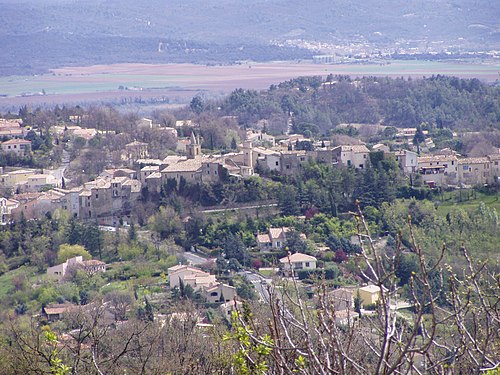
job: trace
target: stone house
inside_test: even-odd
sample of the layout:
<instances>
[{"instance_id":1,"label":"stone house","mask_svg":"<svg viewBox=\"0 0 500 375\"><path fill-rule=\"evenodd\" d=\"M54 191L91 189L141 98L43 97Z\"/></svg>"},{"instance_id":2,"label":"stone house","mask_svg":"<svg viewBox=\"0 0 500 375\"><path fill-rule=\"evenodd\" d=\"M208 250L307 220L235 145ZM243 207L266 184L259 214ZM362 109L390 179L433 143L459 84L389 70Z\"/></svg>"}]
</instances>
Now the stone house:
<instances>
[{"instance_id":1,"label":"stone house","mask_svg":"<svg viewBox=\"0 0 500 375\"><path fill-rule=\"evenodd\" d=\"M480 157L476 158L464 158L458 160L458 183L461 184L473 185L478 184L487 184L492 182L493 180L492 176L490 172L490 159L487 157Z\"/></svg>"},{"instance_id":2,"label":"stone house","mask_svg":"<svg viewBox=\"0 0 500 375\"><path fill-rule=\"evenodd\" d=\"M17 155L18 156L23 156L29 154L31 151L31 141L26 140L22 139L11 139L9 140L1 143L1 147L3 152L8 153L13 153Z\"/></svg>"},{"instance_id":3,"label":"stone house","mask_svg":"<svg viewBox=\"0 0 500 375\"><path fill-rule=\"evenodd\" d=\"M57 181L55 177L51 175L45 174L34 174L28 176L26 182L23 186L23 190L27 192L36 192L48 187L57 187Z\"/></svg>"},{"instance_id":4,"label":"stone house","mask_svg":"<svg viewBox=\"0 0 500 375\"><path fill-rule=\"evenodd\" d=\"M128 177L117 177L110 179L101 177L93 181L86 183L79 195L79 213L78 217L82 219L88 219L110 217L114 217L118 215L126 214L131 211L136 200L140 197L142 185L140 181L127 178Z\"/></svg>"},{"instance_id":5,"label":"stone house","mask_svg":"<svg viewBox=\"0 0 500 375\"><path fill-rule=\"evenodd\" d=\"M133 162L138 159L143 159L148 157L148 144L143 142L135 141L125 145L125 152L123 156L123 159L129 161L129 162L131 166Z\"/></svg>"},{"instance_id":6,"label":"stone house","mask_svg":"<svg viewBox=\"0 0 500 375\"><path fill-rule=\"evenodd\" d=\"M222 283L218 283L206 289L205 289L204 293L208 303L216 303L220 302L225 303L233 301L236 296L236 291L235 287Z\"/></svg>"},{"instance_id":7,"label":"stone house","mask_svg":"<svg viewBox=\"0 0 500 375\"><path fill-rule=\"evenodd\" d=\"M9 199L2 197L0 197L0 225L4 225L9 224L12 218L12 210L18 207L20 203L19 201L13 199Z\"/></svg>"},{"instance_id":8,"label":"stone house","mask_svg":"<svg viewBox=\"0 0 500 375\"><path fill-rule=\"evenodd\" d=\"M454 155L434 155L430 156L417 157L418 170L424 182L430 184L441 186L448 184L455 185L458 183L458 158Z\"/></svg>"},{"instance_id":9,"label":"stone house","mask_svg":"<svg viewBox=\"0 0 500 375\"><path fill-rule=\"evenodd\" d=\"M496 153L498 154L493 154L488 156L488 158L490 162L490 171L491 179L493 183L498 183L500 178L500 153Z\"/></svg>"},{"instance_id":10,"label":"stone house","mask_svg":"<svg viewBox=\"0 0 500 375\"><path fill-rule=\"evenodd\" d=\"M24 138L28 132L27 128L22 127L22 119L6 119L0 118L0 138Z\"/></svg>"},{"instance_id":11,"label":"stone house","mask_svg":"<svg viewBox=\"0 0 500 375\"><path fill-rule=\"evenodd\" d=\"M364 145L344 145L333 148L332 152L334 161L334 163L341 164L348 167L353 167L357 169L362 169L366 168L369 163L369 156L370 150Z\"/></svg>"},{"instance_id":12,"label":"stone house","mask_svg":"<svg viewBox=\"0 0 500 375\"><path fill-rule=\"evenodd\" d=\"M412 174L418 172L418 154L415 152L407 150L400 150L395 152L395 156L401 169L407 174Z\"/></svg>"},{"instance_id":13,"label":"stone house","mask_svg":"<svg viewBox=\"0 0 500 375\"><path fill-rule=\"evenodd\" d=\"M280 156L281 168L280 173L284 175L292 175L297 174L300 170L303 164L305 164L309 159L305 150L298 150L296 151L281 151Z\"/></svg>"},{"instance_id":14,"label":"stone house","mask_svg":"<svg viewBox=\"0 0 500 375\"><path fill-rule=\"evenodd\" d=\"M328 293L328 299L332 304L335 311L350 309L354 308L354 303L353 292L351 289L343 288L338 288Z\"/></svg>"}]
</instances>

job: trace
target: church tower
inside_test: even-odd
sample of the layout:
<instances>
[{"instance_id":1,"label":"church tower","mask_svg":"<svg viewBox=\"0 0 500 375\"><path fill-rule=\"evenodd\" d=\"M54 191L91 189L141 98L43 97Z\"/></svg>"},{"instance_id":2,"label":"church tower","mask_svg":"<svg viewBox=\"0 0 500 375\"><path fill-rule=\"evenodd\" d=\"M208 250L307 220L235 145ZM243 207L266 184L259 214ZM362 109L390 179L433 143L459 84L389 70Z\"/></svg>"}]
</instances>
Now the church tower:
<instances>
[{"instance_id":1,"label":"church tower","mask_svg":"<svg viewBox=\"0 0 500 375\"><path fill-rule=\"evenodd\" d=\"M201 156L201 142L199 136L195 135L194 131L192 131L190 141L190 143L187 147L187 155L189 159L193 159Z\"/></svg>"},{"instance_id":2,"label":"church tower","mask_svg":"<svg viewBox=\"0 0 500 375\"><path fill-rule=\"evenodd\" d=\"M244 165L253 168L253 160L252 151L253 153L252 141L247 140L242 142L242 148L244 159Z\"/></svg>"}]
</instances>

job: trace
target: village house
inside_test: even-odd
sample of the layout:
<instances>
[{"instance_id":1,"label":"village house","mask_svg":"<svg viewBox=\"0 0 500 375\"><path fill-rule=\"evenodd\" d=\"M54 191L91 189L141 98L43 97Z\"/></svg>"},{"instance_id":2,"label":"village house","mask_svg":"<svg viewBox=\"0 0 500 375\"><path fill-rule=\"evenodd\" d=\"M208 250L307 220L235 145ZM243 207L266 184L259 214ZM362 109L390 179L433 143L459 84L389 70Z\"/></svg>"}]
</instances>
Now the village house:
<instances>
[{"instance_id":1,"label":"village house","mask_svg":"<svg viewBox=\"0 0 500 375\"><path fill-rule=\"evenodd\" d=\"M477 158L468 158L458 159L458 183L461 184L473 185L478 184L487 184L492 182L492 177L490 173L490 159L487 157L479 157Z\"/></svg>"},{"instance_id":2,"label":"village house","mask_svg":"<svg viewBox=\"0 0 500 375\"><path fill-rule=\"evenodd\" d=\"M30 214L25 214L25 218L33 219L37 219L41 218L47 214L52 212L58 209L63 209L65 202L66 193L63 191L53 190L53 189L42 193L33 201L32 205L32 209Z\"/></svg>"},{"instance_id":3,"label":"village house","mask_svg":"<svg viewBox=\"0 0 500 375\"><path fill-rule=\"evenodd\" d=\"M294 253L280 259L280 262L284 270L285 274L291 274L292 271L303 270L311 270L316 269L317 265L317 259L314 257L306 254L300 253Z\"/></svg>"},{"instance_id":4,"label":"village house","mask_svg":"<svg viewBox=\"0 0 500 375\"><path fill-rule=\"evenodd\" d=\"M192 183L201 183L202 173L202 160L201 156L194 158L174 164L168 166L161 171L162 180L165 181L171 179L175 180L179 184L182 178L185 182Z\"/></svg>"},{"instance_id":5,"label":"village house","mask_svg":"<svg viewBox=\"0 0 500 375\"><path fill-rule=\"evenodd\" d=\"M261 146L265 145L271 147L275 146L275 137L265 133L260 130L248 130L246 133L246 140L251 142L255 145Z\"/></svg>"},{"instance_id":6,"label":"village house","mask_svg":"<svg viewBox=\"0 0 500 375\"><path fill-rule=\"evenodd\" d=\"M261 147L254 147L252 151L253 165L257 165L266 170L280 172L281 170L281 157L279 152L274 150Z\"/></svg>"},{"instance_id":7,"label":"village house","mask_svg":"<svg viewBox=\"0 0 500 375\"><path fill-rule=\"evenodd\" d=\"M140 198L142 185L139 180L130 179L126 177L116 177L111 179L101 177L84 185L82 190L79 194L79 212L78 217L85 219L102 218L100 219L111 218L113 220L118 216L128 214L132 209L136 201Z\"/></svg>"},{"instance_id":8,"label":"village house","mask_svg":"<svg viewBox=\"0 0 500 375\"><path fill-rule=\"evenodd\" d=\"M364 286L359 288L358 290L359 296L361 300L362 306L371 305L375 304L379 301L381 293L380 289L377 285L369 284L371 285Z\"/></svg>"},{"instance_id":9,"label":"village house","mask_svg":"<svg viewBox=\"0 0 500 375\"><path fill-rule=\"evenodd\" d=\"M62 280L67 274L70 269L75 269L79 268L84 270L87 274L91 276L99 272L106 272L106 265L104 262L97 260L83 260L83 256L76 256L65 261L65 262L47 269L47 275L51 276L58 280Z\"/></svg>"},{"instance_id":10,"label":"village house","mask_svg":"<svg viewBox=\"0 0 500 375\"><path fill-rule=\"evenodd\" d=\"M70 130L70 132L73 138L82 138L88 141L95 137L98 133L97 129L91 128L81 128L75 125L74 129Z\"/></svg>"},{"instance_id":11,"label":"village house","mask_svg":"<svg viewBox=\"0 0 500 375\"><path fill-rule=\"evenodd\" d=\"M9 188L13 188L26 183L29 176L36 174L36 170L24 169L20 169L22 170L17 170L5 173L0 176L0 181L2 186Z\"/></svg>"},{"instance_id":12,"label":"village house","mask_svg":"<svg viewBox=\"0 0 500 375\"><path fill-rule=\"evenodd\" d=\"M153 128L153 120L148 118L142 118L136 122L138 127L142 127Z\"/></svg>"},{"instance_id":13,"label":"village house","mask_svg":"<svg viewBox=\"0 0 500 375\"><path fill-rule=\"evenodd\" d=\"M63 315L72 311L75 311L79 306L69 303L63 304L50 304L46 306L42 307L42 315L47 321L52 322L62 319Z\"/></svg>"},{"instance_id":14,"label":"village house","mask_svg":"<svg viewBox=\"0 0 500 375\"><path fill-rule=\"evenodd\" d=\"M121 159L127 161L132 165L135 160L139 159L143 159L148 157L148 144L143 142L135 141L125 145L125 152Z\"/></svg>"},{"instance_id":15,"label":"village house","mask_svg":"<svg viewBox=\"0 0 500 375\"><path fill-rule=\"evenodd\" d=\"M191 273L193 274L188 274L184 276L183 281L185 286L191 286L194 291L198 291L207 289L213 286L217 283L215 275L208 274L208 273L203 274L195 273Z\"/></svg>"},{"instance_id":16,"label":"village house","mask_svg":"<svg viewBox=\"0 0 500 375\"><path fill-rule=\"evenodd\" d=\"M11 139L9 140L1 143L1 147L3 152L6 153L12 153L18 156L24 156L30 153L31 151L31 141L26 140L22 139Z\"/></svg>"},{"instance_id":17,"label":"village house","mask_svg":"<svg viewBox=\"0 0 500 375\"><path fill-rule=\"evenodd\" d=\"M47 270L47 274L54 277L59 280L63 278L66 275L68 268L72 267L76 267L77 264L83 262L83 257L81 256L76 256L78 257L74 257L67 260L63 263L50 267Z\"/></svg>"},{"instance_id":18,"label":"village house","mask_svg":"<svg viewBox=\"0 0 500 375\"><path fill-rule=\"evenodd\" d=\"M333 308L333 313L334 319L336 324L341 325L350 325L354 322L359 319L359 315L354 309L353 289L345 288L338 288L328 293L327 297L328 301Z\"/></svg>"},{"instance_id":19,"label":"village house","mask_svg":"<svg viewBox=\"0 0 500 375\"><path fill-rule=\"evenodd\" d=\"M169 180L175 180L178 185L183 181L188 183L197 184L204 182L214 183L219 181L223 178L225 174L239 178L245 178L253 175L252 147L251 142L243 142L241 147L242 151L238 153L233 153L221 155L203 155L201 151L201 143L200 138L192 133L191 140L187 150L187 159L179 157L168 157L163 161L168 165L160 171L161 180L157 174L156 168L143 168L141 171L141 178L144 178L149 190L158 192L161 187Z\"/></svg>"},{"instance_id":20,"label":"village house","mask_svg":"<svg viewBox=\"0 0 500 375\"><path fill-rule=\"evenodd\" d=\"M449 184L455 186L458 182L458 158L454 155L432 155L428 156L422 156L417 158L418 170L424 182L432 186L441 186Z\"/></svg>"},{"instance_id":21,"label":"village house","mask_svg":"<svg viewBox=\"0 0 500 375\"><path fill-rule=\"evenodd\" d=\"M170 288L176 288L180 287L181 281L185 286L189 285L196 291L205 288L209 288L217 283L215 276L194 267L185 265L179 265L168 268L168 277Z\"/></svg>"},{"instance_id":22,"label":"village house","mask_svg":"<svg viewBox=\"0 0 500 375\"><path fill-rule=\"evenodd\" d=\"M15 194L13 198L19 202L19 205L11 210L11 215L13 219L17 220L24 216L26 219L30 219L37 218L38 212L36 208L38 196L39 197L43 194L38 192L36 193L25 193Z\"/></svg>"},{"instance_id":23,"label":"village house","mask_svg":"<svg viewBox=\"0 0 500 375\"><path fill-rule=\"evenodd\" d=\"M135 170L127 168L116 168L112 169L108 169L104 170L101 174L101 176L105 178L126 177L130 179L137 179L137 173Z\"/></svg>"},{"instance_id":24,"label":"village house","mask_svg":"<svg viewBox=\"0 0 500 375\"><path fill-rule=\"evenodd\" d=\"M0 225L5 225L10 223L12 218L12 210L18 207L20 203L17 200L0 197Z\"/></svg>"},{"instance_id":25,"label":"village house","mask_svg":"<svg viewBox=\"0 0 500 375\"><path fill-rule=\"evenodd\" d=\"M492 154L488 156L488 158L490 162L490 171L491 179L493 183L496 183L500 182L500 153L496 153L498 154Z\"/></svg>"},{"instance_id":26,"label":"village house","mask_svg":"<svg viewBox=\"0 0 500 375\"><path fill-rule=\"evenodd\" d=\"M303 164L305 164L309 159L304 150L297 150L293 151L284 151L280 152L280 160L281 168L280 173L283 175L294 175L298 173L301 169Z\"/></svg>"},{"instance_id":27,"label":"village house","mask_svg":"<svg viewBox=\"0 0 500 375\"><path fill-rule=\"evenodd\" d=\"M80 203L79 194L83 191L83 187L76 187L69 190L58 188L52 189L51 191L59 192L64 194L64 197L61 198L62 208L70 213L71 217L75 217L75 218L79 217L80 209Z\"/></svg>"},{"instance_id":28,"label":"village house","mask_svg":"<svg viewBox=\"0 0 500 375\"><path fill-rule=\"evenodd\" d=\"M218 302L226 303L234 300L236 296L236 291L235 287L222 283L218 283L206 289L205 289L204 293L208 303L220 303Z\"/></svg>"},{"instance_id":29,"label":"village house","mask_svg":"<svg viewBox=\"0 0 500 375\"><path fill-rule=\"evenodd\" d=\"M146 183L146 181L147 177L154 173L158 173L160 170L160 166L158 165L147 165L140 169L139 174L139 181L144 184Z\"/></svg>"},{"instance_id":30,"label":"village house","mask_svg":"<svg viewBox=\"0 0 500 375\"><path fill-rule=\"evenodd\" d=\"M232 300L227 302L220 305L219 308L222 313L223 316L229 321L231 321L231 316L233 311L241 311L242 306L243 302L235 300Z\"/></svg>"},{"instance_id":31,"label":"village house","mask_svg":"<svg viewBox=\"0 0 500 375\"><path fill-rule=\"evenodd\" d=\"M390 153L390 149L389 146L386 145L381 143L379 143L372 146L372 151L376 152L379 151L385 153L383 154L387 154Z\"/></svg>"},{"instance_id":32,"label":"village house","mask_svg":"<svg viewBox=\"0 0 500 375\"><path fill-rule=\"evenodd\" d=\"M22 119L6 119L0 118L0 138L24 138L28 132L27 128L22 127Z\"/></svg>"},{"instance_id":33,"label":"village house","mask_svg":"<svg viewBox=\"0 0 500 375\"><path fill-rule=\"evenodd\" d=\"M333 290L328 293L328 301L332 304L335 311L350 309L354 308L353 290L345 288L338 288Z\"/></svg>"},{"instance_id":34,"label":"village house","mask_svg":"<svg viewBox=\"0 0 500 375\"><path fill-rule=\"evenodd\" d=\"M286 233L292 229L288 227L272 227L268 229L268 233L262 234L257 233L257 244L261 251L270 251L280 249L283 247L286 241ZM301 238L305 239L305 235L301 234Z\"/></svg>"},{"instance_id":35,"label":"village house","mask_svg":"<svg viewBox=\"0 0 500 375\"><path fill-rule=\"evenodd\" d=\"M407 150L400 150L395 152L395 156L398 163L403 172L407 174L415 174L418 170L418 154L415 152Z\"/></svg>"},{"instance_id":36,"label":"village house","mask_svg":"<svg viewBox=\"0 0 500 375\"><path fill-rule=\"evenodd\" d=\"M22 185L22 190L28 192L37 192L47 188L56 187L57 185L57 181L55 177L51 175L47 174L33 174L28 176L26 182Z\"/></svg>"},{"instance_id":37,"label":"village house","mask_svg":"<svg viewBox=\"0 0 500 375\"><path fill-rule=\"evenodd\" d=\"M357 169L362 169L366 168L369 163L369 156L370 150L364 145L343 145L334 148L332 150L334 162L341 164L348 167L353 167Z\"/></svg>"}]
</instances>

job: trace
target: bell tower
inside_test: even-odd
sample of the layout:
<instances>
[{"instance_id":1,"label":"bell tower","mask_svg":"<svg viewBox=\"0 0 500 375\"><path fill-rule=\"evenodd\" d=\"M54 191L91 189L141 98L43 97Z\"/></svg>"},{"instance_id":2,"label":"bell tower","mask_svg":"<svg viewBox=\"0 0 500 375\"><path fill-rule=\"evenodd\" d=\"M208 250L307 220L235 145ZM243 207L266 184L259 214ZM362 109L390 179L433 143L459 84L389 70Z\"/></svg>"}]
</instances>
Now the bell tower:
<instances>
[{"instance_id":1,"label":"bell tower","mask_svg":"<svg viewBox=\"0 0 500 375\"><path fill-rule=\"evenodd\" d=\"M190 140L190 144L187 147L187 155L189 159L193 159L198 157L201 156L201 144L199 136L195 135L194 131L192 131Z\"/></svg>"}]
</instances>

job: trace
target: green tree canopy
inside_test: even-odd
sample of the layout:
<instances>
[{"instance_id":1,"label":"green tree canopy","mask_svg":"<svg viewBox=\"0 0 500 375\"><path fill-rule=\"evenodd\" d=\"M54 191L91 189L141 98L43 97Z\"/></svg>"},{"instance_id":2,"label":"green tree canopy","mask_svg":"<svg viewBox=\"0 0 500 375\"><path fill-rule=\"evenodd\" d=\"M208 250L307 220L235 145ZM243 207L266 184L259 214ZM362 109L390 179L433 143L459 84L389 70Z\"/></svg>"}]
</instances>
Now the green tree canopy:
<instances>
[{"instance_id":1,"label":"green tree canopy","mask_svg":"<svg viewBox=\"0 0 500 375\"><path fill-rule=\"evenodd\" d=\"M86 260L92 259L90 254L83 246L79 245L62 244L59 248L57 260L58 264L63 263L68 259L72 258L76 256L82 256Z\"/></svg>"}]
</instances>

